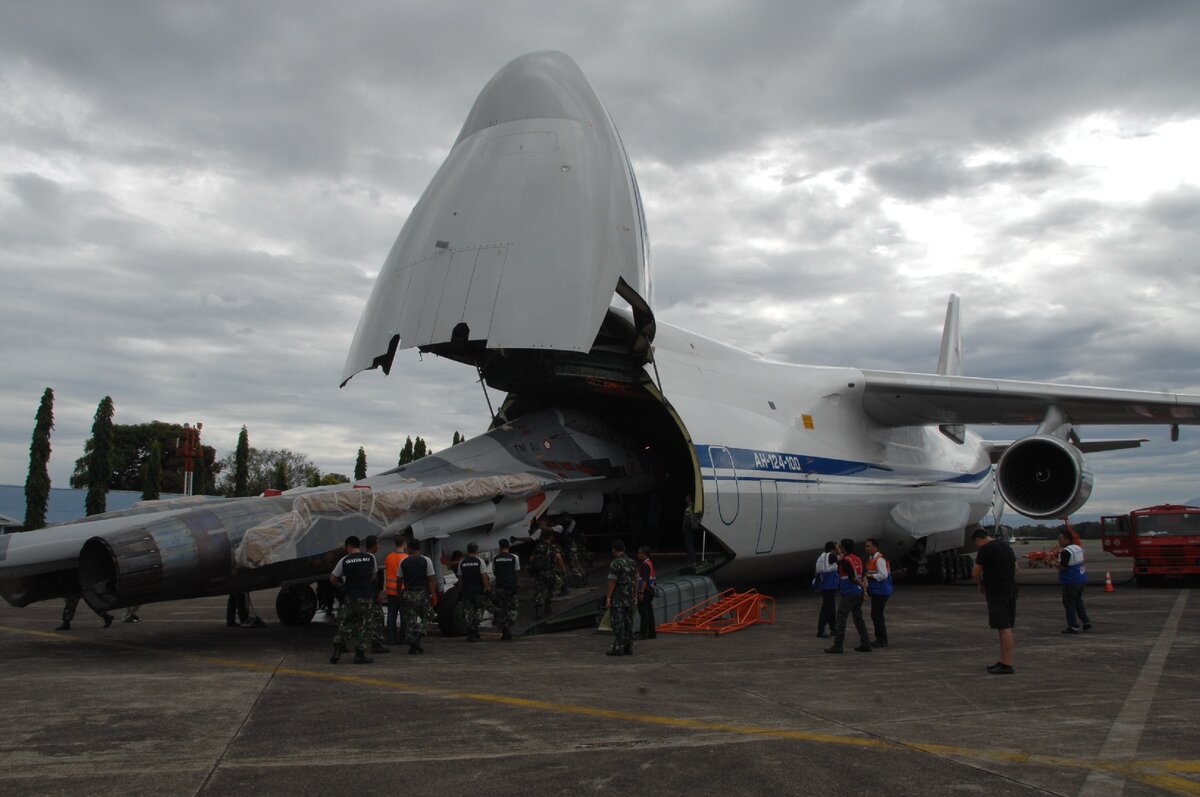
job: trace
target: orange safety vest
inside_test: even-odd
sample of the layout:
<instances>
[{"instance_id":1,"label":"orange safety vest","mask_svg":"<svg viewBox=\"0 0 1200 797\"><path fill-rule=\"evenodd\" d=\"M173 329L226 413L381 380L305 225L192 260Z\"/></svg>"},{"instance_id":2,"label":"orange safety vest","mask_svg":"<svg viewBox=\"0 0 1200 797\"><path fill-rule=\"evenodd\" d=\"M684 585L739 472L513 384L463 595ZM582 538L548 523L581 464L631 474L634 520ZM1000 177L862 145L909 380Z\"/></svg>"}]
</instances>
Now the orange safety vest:
<instances>
[{"instance_id":1,"label":"orange safety vest","mask_svg":"<svg viewBox=\"0 0 1200 797\"><path fill-rule=\"evenodd\" d=\"M401 561L408 555L394 550L385 557L385 594L393 596L398 595L398 574Z\"/></svg>"}]
</instances>

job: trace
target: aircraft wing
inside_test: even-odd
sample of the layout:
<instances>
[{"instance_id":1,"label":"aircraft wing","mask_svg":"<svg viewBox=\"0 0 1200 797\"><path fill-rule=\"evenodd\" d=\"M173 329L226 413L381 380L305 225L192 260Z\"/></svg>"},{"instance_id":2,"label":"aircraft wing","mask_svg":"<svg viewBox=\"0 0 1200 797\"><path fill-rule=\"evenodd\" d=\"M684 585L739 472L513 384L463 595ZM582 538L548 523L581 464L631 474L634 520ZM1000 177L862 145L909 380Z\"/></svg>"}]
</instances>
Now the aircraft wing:
<instances>
[{"instance_id":1,"label":"aircraft wing","mask_svg":"<svg viewBox=\"0 0 1200 797\"><path fill-rule=\"evenodd\" d=\"M1055 406L1061 409L1072 424L1129 425L1171 424L1200 425L1200 395L1078 386L958 376L863 370L864 381L862 403L867 415L879 423L895 426L939 424L976 424L1037 425L1045 419L1048 408Z\"/></svg>"}]
</instances>

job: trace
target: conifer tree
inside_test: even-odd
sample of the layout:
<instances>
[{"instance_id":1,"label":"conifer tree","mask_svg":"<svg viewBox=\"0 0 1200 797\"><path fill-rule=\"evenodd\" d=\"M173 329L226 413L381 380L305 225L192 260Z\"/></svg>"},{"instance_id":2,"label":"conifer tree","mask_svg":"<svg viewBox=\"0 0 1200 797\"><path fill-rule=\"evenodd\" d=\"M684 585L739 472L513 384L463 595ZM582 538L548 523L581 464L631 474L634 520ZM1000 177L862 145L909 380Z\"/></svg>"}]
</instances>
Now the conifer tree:
<instances>
[{"instance_id":1,"label":"conifer tree","mask_svg":"<svg viewBox=\"0 0 1200 797\"><path fill-rule=\"evenodd\" d=\"M106 498L113 469L114 431L113 426L114 405L111 396L105 396L98 405L94 418L90 451L87 464L88 489L85 503L87 516L105 513L106 509Z\"/></svg>"},{"instance_id":2,"label":"conifer tree","mask_svg":"<svg viewBox=\"0 0 1200 797\"><path fill-rule=\"evenodd\" d=\"M455 446L463 442L465 438L462 437L458 431L455 431L453 435L452 442L452 446Z\"/></svg>"},{"instance_id":3,"label":"conifer tree","mask_svg":"<svg viewBox=\"0 0 1200 797\"><path fill-rule=\"evenodd\" d=\"M359 447L354 472L354 480L357 481L366 478L367 470L367 461L364 447Z\"/></svg>"},{"instance_id":4,"label":"conifer tree","mask_svg":"<svg viewBox=\"0 0 1200 797\"><path fill-rule=\"evenodd\" d=\"M425 442L422 438L418 436L413 447L412 457L413 461L423 458L429 453Z\"/></svg>"},{"instance_id":5,"label":"conifer tree","mask_svg":"<svg viewBox=\"0 0 1200 797\"><path fill-rule=\"evenodd\" d=\"M53 391L48 386L44 392L35 417L35 424L30 449L30 464L25 488L26 510L24 525L26 530L44 528L51 484L48 471L48 462L51 453L50 438L54 424L53 409Z\"/></svg>"},{"instance_id":6,"label":"conifer tree","mask_svg":"<svg viewBox=\"0 0 1200 797\"><path fill-rule=\"evenodd\" d=\"M249 450L247 429L244 425L240 431L235 453L234 490L234 497L244 497L249 495L248 487L249 479Z\"/></svg>"},{"instance_id":7,"label":"conifer tree","mask_svg":"<svg viewBox=\"0 0 1200 797\"><path fill-rule=\"evenodd\" d=\"M414 445L411 437L407 437L405 444L399 456L398 465L401 466L410 463L414 460Z\"/></svg>"}]
</instances>

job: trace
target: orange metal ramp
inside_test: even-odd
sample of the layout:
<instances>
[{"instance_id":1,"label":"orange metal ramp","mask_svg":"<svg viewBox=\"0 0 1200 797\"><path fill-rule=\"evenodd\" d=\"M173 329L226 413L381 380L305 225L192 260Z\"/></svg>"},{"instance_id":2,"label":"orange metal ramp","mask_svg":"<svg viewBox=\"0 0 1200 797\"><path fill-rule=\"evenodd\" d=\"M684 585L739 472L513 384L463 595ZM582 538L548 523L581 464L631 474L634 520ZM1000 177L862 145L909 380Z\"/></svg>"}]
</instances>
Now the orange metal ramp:
<instances>
[{"instance_id":1,"label":"orange metal ramp","mask_svg":"<svg viewBox=\"0 0 1200 797\"><path fill-rule=\"evenodd\" d=\"M755 588L742 593L727 589L677 615L672 622L659 625L656 631L664 633L680 633L721 635L742 629L756 623L775 623L775 598L759 594Z\"/></svg>"}]
</instances>

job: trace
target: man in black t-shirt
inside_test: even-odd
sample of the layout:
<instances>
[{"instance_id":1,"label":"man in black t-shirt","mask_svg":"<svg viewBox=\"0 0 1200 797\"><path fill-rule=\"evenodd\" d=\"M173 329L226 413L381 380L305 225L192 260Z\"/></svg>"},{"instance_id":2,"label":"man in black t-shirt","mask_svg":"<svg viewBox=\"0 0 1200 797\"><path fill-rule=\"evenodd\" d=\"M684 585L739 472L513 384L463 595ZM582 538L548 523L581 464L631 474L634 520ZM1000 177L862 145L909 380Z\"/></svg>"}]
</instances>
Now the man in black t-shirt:
<instances>
[{"instance_id":1,"label":"man in black t-shirt","mask_svg":"<svg viewBox=\"0 0 1200 797\"><path fill-rule=\"evenodd\" d=\"M501 539L498 544L501 551L492 560L494 579L492 595L492 608L495 626L500 628L502 633L501 639L507 641L512 639L511 628L518 618L517 581L517 573L520 569L520 561L518 555L509 551L510 545L508 539Z\"/></svg>"},{"instance_id":2,"label":"man in black t-shirt","mask_svg":"<svg viewBox=\"0 0 1200 797\"><path fill-rule=\"evenodd\" d=\"M475 542L469 542L466 555L459 563L459 574L461 589L461 598L465 607L464 611L467 627L466 641L473 642L480 640L478 628L487 605L487 593L489 589L489 579L483 568L483 563L477 555L479 545Z\"/></svg>"},{"instance_id":3,"label":"man in black t-shirt","mask_svg":"<svg viewBox=\"0 0 1200 797\"><path fill-rule=\"evenodd\" d=\"M1000 659L986 669L990 674L1013 674L1014 625L1017 596L1016 573L1016 558L1011 548L1002 540L994 539L986 530L979 528L972 535L978 550L972 576L987 600L989 626L998 630L1000 649Z\"/></svg>"},{"instance_id":4,"label":"man in black t-shirt","mask_svg":"<svg viewBox=\"0 0 1200 797\"><path fill-rule=\"evenodd\" d=\"M377 566L374 556L361 550L361 540L356 536L351 536L346 539L344 548L346 553L336 565L329 578L331 583L343 585L346 601L339 616L338 629L334 638L331 663L338 663L342 647L346 639L353 638L355 646L355 664L365 664L374 661L365 655L365 648L371 638L372 607L375 600L375 581Z\"/></svg>"}]
</instances>

